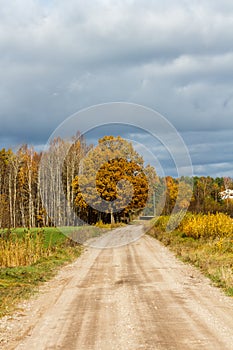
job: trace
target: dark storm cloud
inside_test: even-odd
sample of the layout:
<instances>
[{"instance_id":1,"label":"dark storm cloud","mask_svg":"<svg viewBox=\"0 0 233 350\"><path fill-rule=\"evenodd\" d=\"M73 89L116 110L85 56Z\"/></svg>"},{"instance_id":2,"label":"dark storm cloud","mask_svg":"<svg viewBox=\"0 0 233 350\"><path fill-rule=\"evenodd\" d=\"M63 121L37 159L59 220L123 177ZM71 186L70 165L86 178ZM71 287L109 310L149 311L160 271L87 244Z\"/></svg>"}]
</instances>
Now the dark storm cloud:
<instances>
[{"instance_id":1,"label":"dark storm cloud","mask_svg":"<svg viewBox=\"0 0 233 350\"><path fill-rule=\"evenodd\" d=\"M187 0L177 1L124 0L115 2L110 0L97 1L25 0L23 8L20 0L12 2L0 1L0 116L1 126L0 131L1 147L26 142L37 144L43 144L61 121L78 110L99 103L115 101L126 101L138 103L153 108L164 115L182 134L190 150L195 169L198 173L229 174L233 160L231 153L232 145L231 137L233 129L233 52L232 48L233 36L233 3L226 0L220 2L216 0L192 1Z\"/></svg>"}]
</instances>

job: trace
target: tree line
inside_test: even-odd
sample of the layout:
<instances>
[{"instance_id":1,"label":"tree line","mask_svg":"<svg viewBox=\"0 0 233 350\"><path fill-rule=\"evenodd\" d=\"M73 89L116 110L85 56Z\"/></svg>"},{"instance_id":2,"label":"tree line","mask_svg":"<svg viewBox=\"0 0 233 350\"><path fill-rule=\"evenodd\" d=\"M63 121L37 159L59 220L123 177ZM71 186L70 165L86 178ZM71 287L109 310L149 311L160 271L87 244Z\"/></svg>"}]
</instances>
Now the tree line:
<instances>
[{"instance_id":1,"label":"tree line","mask_svg":"<svg viewBox=\"0 0 233 350\"><path fill-rule=\"evenodd\" d=\"M229 178L198 177L177 179L170 176L163 178L158 177L153 167L144 165L143 159L133 148L132 144L119 137L107 136L101 139L96 147L87 144L84 138L78 135L70 141L59 138L54 139L43 152L37 152L32 146L22 145L16 153L11 149L0 149L0 228L52 226L72 226L79 225L83 221L92 224L100 220L104 222L121 221L128 221L141 213L143 209L145 214L154 215L154 209L162 206L162 214L171 214L177 200L178 188L180 193L178 208L188 208L192 213L225 212L233 216L233 205L232 200L222 200L219 193L227 188L233 188L233 181ZM187 191L191 191L191 203L187 202ZM93 183L97 187L93 195ZM81 173L85 167L86 173ZM101 204L103 209L98 209ZM85 179L89 178L89 182Z\"/></svg>"},{"instance_id":2,"label":"tree line","mask_svg":"<svg viewBox=\"0 0 233 350\"><path fill-rule=\"evenodd\" d=\"M69 141L58 137L51 142L43 152L36 152L34 148L26 145L21 146L17 152L3 148L0 152L0 228L55 226L76 226L84 223L93 224L101 220L105 223L116 221L130 221L132 216L138 215L144 208L148 196L151 192L151 185L157 177L153 168L148 165L144 168L143 159L133 148L132 144L120 137L107 136L101 139L97 147L87 145L85 139L78 135ZM82 173L85 166L86 172ZM93 183L95 188L93 192ZM98 208L101 203L102 207Z\"/></svg>"},{"instance_id":3,"label":"tree line","mask_svg":"<svg viewBox=\"0 0 233 350\"><path fill-rule=\"evenodd\" d=\"M36 152L33 146L22 145L17 152L3 148L0 152L0 227L3 228L53 226L56 221L56 225L72 225L76 224L74 217L71 219L69 214L71 210L70 205L73 193L70 185L77 172L79 160L85 147L81 140L72 143L65 141L60 138L56 138L50 144L46 151L40 152ZM68 149L70 150L61 167L60 161L66 153ZM61 187L68 200L65 202L59 190ZM70 221L60 219L66 216Z\"/></svg>"},{"instance_id":4,"label":"tree line","mask_svg":"<svg viewBox=\"0 0 233 350\"><path fill-rule=\"evenodd\" d=\"M192 194L190 202L187 210L195 214L201 213L205 214L212 213L223 212L233 216L233 199L227 199L223 200L220 193L228 189L233 189L233 179L229 177L218 177L214 178L209 176L194 176L193 178L183 177L181 179L173 178L168 175L165 179L166 186L166 199L164 208L163 213L167 215L171 213L177 199L178 187L181 186L181 191L183 185L183 191L188 190L184 187L189 183L192 188ZM164 179L160 179L160 183L164 183Z\"/></svg>"}]
</instances>

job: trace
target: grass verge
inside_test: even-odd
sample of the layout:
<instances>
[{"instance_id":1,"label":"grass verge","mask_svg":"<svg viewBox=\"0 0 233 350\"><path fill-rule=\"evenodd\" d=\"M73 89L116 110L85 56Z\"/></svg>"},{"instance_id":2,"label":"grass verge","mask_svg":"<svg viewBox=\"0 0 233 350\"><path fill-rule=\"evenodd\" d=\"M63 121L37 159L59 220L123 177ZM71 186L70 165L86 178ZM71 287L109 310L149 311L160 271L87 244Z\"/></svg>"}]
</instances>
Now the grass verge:
<instances>
[{"instance_id":1,"label":"grass verge","mask_svg":"<svg viewBox=\"0 0 233 350\"><path fill-rule=\"evenodd\" d=\"M190 263L200 269L206 276L210 278L214 285L222 288L228 296L233 296L233 248L232 239L228 237L212 239L195 239L191 237L187 237L184 233L177 230L170 232L166 232L159 227L154 226L148 233L151 236L157 239L170 248L183 262Z\"/></svg>"},{"instance_id":2,"label":"grass verge","mask_svg":"<svg viewBox=\"0 0 233 350\"><path fill-rule=\"evenodd\" d=\"M60 233L56 228L49 228L44 230L45 239L44 240L44 245L49 247L49 255L42 257L32 264L26 266L4 267L0 268L0 317L1 317L14 311L18 302L28 298L37 291L37 288L41 283L50 279L55 275L59 267L67 263L72 261L80 255L82 251L82 247L70 240L65 236ZM23 231L17 230L17 234L24 235Z\"/></svg>"}]
</instances>

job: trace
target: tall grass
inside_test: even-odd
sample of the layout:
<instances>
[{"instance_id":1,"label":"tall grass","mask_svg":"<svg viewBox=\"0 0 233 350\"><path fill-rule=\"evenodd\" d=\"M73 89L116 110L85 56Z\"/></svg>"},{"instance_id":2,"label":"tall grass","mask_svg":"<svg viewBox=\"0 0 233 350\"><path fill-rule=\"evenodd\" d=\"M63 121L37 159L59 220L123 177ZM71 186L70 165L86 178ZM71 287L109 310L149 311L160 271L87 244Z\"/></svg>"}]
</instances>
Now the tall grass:
<instances>
[{"instance_id":1,"label":"tall grass","mask_svg":"<svg viewBox=\"0 0 233 350\"><path fill-rule=\"evenodd\" d=\"M10 267L25 266L30 265L34 263L43 257L48 257L51 252L51 244L45 245L45 236L43 230L38 230L35 234L29 231L25 232L25 234L21 235L14 232L9 231L1 233L0 244L0 267Z\"/></svg>"},{"instance_id":2,"label":"tall grass","mask_svg":"<svg viewBox=\"0 0 233 350\"><path fill-rule=\"evenodd\" d=\"M184 261L191 263L202 270L216 285L223 288L227 294L233 296L233 219L227 215L222 213L203 215L205 214L198 214L196 215L188 213L179 225L177 229L172 232L165 231L170 217L166 216L161 216L155 223L149 233L152 236L160 240L165 245L170 247L176 254L180 258Z\"/></svg>"},{"instance_id":3,"label":"tall grass","mask_svg":"<svg viewBox=\"0 0 233 350\"><path fill-rule=\"evenodd\" d=\"M78 257L82 251L82 247L71 240L61 233L57 228L50 227L38 230L34 228L29 231L21 228L0 232L0 317L13 311L19 301L28 297L37 290L37 287L40 283L49 279L56 273L58 267Z\"/></svg>"}]
</instances>

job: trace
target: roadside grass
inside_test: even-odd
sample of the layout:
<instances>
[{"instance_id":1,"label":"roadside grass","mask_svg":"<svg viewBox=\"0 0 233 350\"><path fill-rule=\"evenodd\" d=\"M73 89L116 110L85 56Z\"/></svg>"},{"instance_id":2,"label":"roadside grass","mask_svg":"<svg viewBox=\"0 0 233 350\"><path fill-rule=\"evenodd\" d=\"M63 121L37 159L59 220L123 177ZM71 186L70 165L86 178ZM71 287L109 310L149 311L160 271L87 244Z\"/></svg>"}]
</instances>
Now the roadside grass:
<instances>
[{"instance_id":1,"label":"roadside grass","mask_svg":"<svg viewBox=\"0 0 233 350\"><path fill-rule=\"evenodd\" d=\"M80 229L80 227L70 226L66 226L68 227L63 227L59 228L55 227L35 228L26 229L28 228L22 228L10 229L10 234L11 233L16 234L18 238L23 237L24 237L26 233L30 233L30 234L35 236L38 232L42 232L44 235L44 243L47 248L50 245L57 245L64 242L69 234ZM0 236L4 234L6 235L9 230L5 229L0 231Z\"/></svg>"},{"instance_id":2,"label":"roadside grass","mask_svg":"<svg viewBox=\"0 0 233 350\"><path fill-rule=\"evenodd\" d=\"M222 288L228 296L233 296L233 240L231 236L221 237L211 237L199 238L189 237L183 232L178 229L171 232L166 232L164 228L165 227L164 222L167 222L167 218L164 217L154 225L148 233L151 236L157 239L170 248L183 262L192 264L201 270L206 276L210 278L214 285Z\"/></svg>"},{"instance_id":3,"label":"roadside grass","mask_svg":"<svg viewBox=\"0 0 233 350\"><path fill-rule=\"evenodd\" d=\"M35 229L27 230L21 229L17 229L12 232L1 232L1 241L6 240L10 241L10 246L13 256L11 260L6 260L13 263L0 267L0 317L10 313L15 310L17 303L22 300L28 298L37 291L37 287L43 282L48 280L55 275L59 267L67 263L72 261L80 255L82 251L82 246L74 242L61 233L57 228L46 228L41 230ZM19 253L23 249L23 254L25 255L37 252L38 256L31 263L27 263L30 259L25 256L22 264L16 264L17 260L19 263L19 255L16 260L14 248L18 247ZM9 250L7 245L7 254L11 254ZM4 251L0 251L0 255L3 256ZM28 246L28 250L24 249ZM38 235L41 238L38 240ZM40 251L37 250L40 246Z\"/></svg>"}]
</instances>

